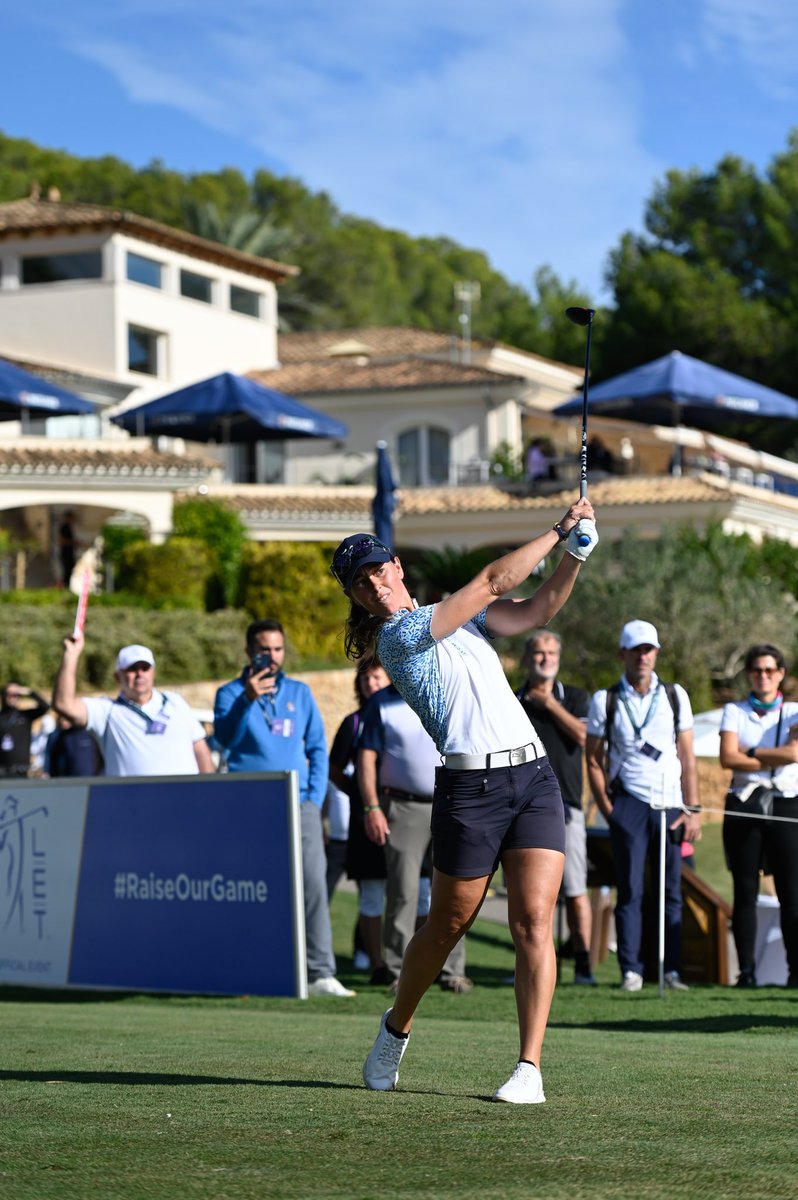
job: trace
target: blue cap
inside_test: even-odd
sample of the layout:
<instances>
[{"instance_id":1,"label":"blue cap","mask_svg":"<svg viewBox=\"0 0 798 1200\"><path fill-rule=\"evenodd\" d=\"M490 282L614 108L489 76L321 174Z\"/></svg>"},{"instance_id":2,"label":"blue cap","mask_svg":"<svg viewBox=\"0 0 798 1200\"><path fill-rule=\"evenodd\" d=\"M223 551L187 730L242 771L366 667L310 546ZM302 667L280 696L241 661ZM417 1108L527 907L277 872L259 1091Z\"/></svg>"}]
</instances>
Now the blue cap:
<instances>
[{"instance_id":1,"label":"blue cap","mask_svg":"<svg viewBox=\"0 0 798 1200\"><path fill-rule=\"evenodd\" d=\"M345 592L350 591L355 576L360 567L370 563L383 563L391 561L394 556L391 550L382 542L371 534L361 533L346 537L335 550L330 570Z\"/></svg>"}]
</instances>

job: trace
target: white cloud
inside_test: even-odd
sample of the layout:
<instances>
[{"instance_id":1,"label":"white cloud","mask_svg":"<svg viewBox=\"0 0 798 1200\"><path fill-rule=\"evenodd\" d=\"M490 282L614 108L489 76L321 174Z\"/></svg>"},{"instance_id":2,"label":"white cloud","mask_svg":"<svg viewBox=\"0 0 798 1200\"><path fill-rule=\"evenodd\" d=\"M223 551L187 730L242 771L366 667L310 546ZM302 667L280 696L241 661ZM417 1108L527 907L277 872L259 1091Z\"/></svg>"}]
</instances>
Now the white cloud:
<instances>
[{"instance_id":1,"label":"white cloud","mask_svg":"<svg viewBox=\"0 0 798 1200\"><path fill-rule=\"evenodd\" d=\"M720 58L740 59L762 92L778 101L794 101L798 92L798 9L793 0L702 0L702 25L707 48Z\"/></svg>"},{"instance_id":2,"label":"white cloud","mask_svg":"<svg viewBox=\"0 0 798 1200\"><path fill-rule=\"evenodd\" d=\"M497 0L490 6L453 0L371 0L293 0L229 0L224 8L212 0L119 0L113 9L84 1L77 16L57 16L72 50L109 70L134 103L166 104L260 149L267 165L300 176L310 188L325 188L343 209L416 234L445 234L465 244L486 249L499 270L526 284L539 264L549 261L560 276L598 288L604 255L625 227L639 226L644 197L663 166L641 147L637 119L641 101L631 53L621 28L622 0Z\"/></svg>"}]
</instances>

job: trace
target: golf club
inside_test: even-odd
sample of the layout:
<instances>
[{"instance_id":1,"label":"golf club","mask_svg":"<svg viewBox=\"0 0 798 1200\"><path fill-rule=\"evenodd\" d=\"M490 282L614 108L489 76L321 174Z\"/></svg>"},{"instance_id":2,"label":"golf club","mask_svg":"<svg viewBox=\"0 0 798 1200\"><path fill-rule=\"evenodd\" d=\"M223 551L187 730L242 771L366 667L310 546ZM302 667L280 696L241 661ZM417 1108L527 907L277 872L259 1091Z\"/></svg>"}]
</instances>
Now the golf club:
<instances>
[{"instance_id":1,"label":"golf club","mask_svg":"<svg viewBox=\"0 0 798 1200\"><path fill-rule=\"evenodd\" d=\"M583 392L581 446L580 454L580 498L587 496L587 430L589 377L592 324L595 314L595 309L580 307L569 307L565 310L565 314L572 323L587 328L586 353ZM590 541L589 536L583 535L578 538L579 545L587 545Z\"/></svg>"}]
</instances>

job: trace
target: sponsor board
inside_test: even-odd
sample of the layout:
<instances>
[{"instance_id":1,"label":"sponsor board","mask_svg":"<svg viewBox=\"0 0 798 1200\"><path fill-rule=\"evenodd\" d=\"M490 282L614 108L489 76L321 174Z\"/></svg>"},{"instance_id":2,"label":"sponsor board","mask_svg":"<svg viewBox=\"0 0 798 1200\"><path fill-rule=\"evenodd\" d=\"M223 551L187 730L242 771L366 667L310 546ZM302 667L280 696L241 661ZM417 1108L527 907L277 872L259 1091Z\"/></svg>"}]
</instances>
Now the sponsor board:
<instances>
[{"instance_id":1,"label":"sponsor board","mask_svg":"<svg viewBox=\"0 0 798 1200\"><path fill-rule=\"evenodd\" d=\"M229 994L306 995L306 975L298 798L295 772L265 774L67 781L22 781L6 790L0 803L0 983Z\"/></svg>"}]
</instances>

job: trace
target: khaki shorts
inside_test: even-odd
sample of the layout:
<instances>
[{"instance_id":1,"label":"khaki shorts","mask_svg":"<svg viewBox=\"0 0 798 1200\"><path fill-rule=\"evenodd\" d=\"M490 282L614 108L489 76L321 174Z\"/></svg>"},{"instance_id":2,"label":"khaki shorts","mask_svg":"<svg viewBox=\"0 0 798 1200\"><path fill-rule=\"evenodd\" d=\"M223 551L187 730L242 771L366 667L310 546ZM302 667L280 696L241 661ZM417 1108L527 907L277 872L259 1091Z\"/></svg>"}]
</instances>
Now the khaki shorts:
<instances>
[{"instance_id":1,"label":"khaki shorts","mask_svg":"<svg viewBox=\"0 0 798 1200\"><path fill-rule=\"evenodd\" d=\"M565 827L565 862L562 887L563 894L569 898L576 897L585 894L587 890L587 867L585 818L582 809L568 808L569 819Z\"/></svg>"}]
</instances>

